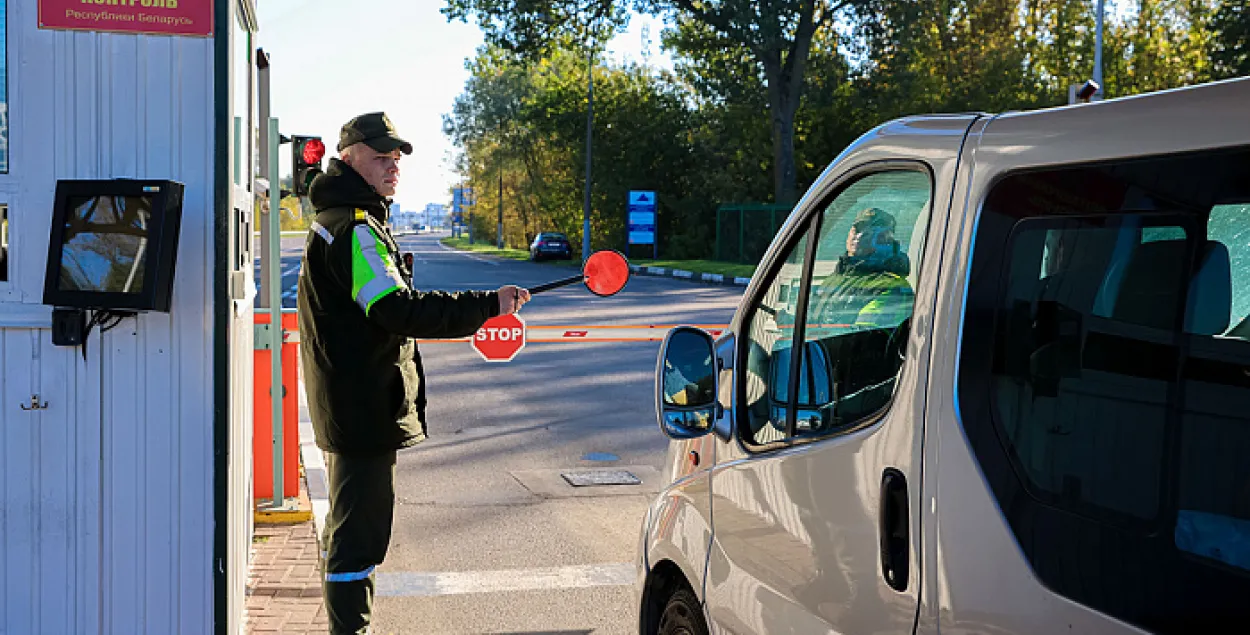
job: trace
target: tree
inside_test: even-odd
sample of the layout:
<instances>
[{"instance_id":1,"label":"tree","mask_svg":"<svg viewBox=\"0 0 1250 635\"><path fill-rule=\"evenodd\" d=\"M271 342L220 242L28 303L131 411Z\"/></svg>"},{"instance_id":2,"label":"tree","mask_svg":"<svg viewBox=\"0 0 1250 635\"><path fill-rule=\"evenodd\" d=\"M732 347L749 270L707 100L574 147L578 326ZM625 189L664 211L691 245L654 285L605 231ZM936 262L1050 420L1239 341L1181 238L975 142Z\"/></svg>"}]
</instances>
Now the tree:
<instances>
[{"instance_id":1,"label":"tree","mask_svg":"<svg viewBox=\"0 0 1250 635\"><path fill-rule=\"evenodd\" d=\"M1213 37L1211 58L1212 64L1212 75L1218 79L1250 75L1250 4L1242 0L1224 0L1212 19L1212 27Z\"/></svg>"},{"instance_id":2,"label":"tree","mask_svg":"<svg viewBox=\"0 0 1250 635\"><path fill-rule=\"evenodd\" d=\"M498 179L503 176L505 237L507 243L522 247L538 231L562 231L580 246L581 192L578 186L584 167L578 152L584 142L584 103L585 67L578 52L556 48L545 57L522 64L497 47L486 46L468 66L471 76L443 127L462 152L460 167L468 182L476 184L478 209L494 211L499 203ZM702 135L684 87L672 77L644 67L602 65L595 68L596 99L595 140L596 187L593 193L591 219L596 247L624 247L626 203L629 189L654 189L659 193L662 241L676 236L671 227L681 228L685 237L695 235L709 223L705 214L716 201L701 178L715 160L696 146ZM475 214L475 229L493 237L495 213ZM706 255L687 251L683 255Z\"/></svg>"},{"instance_id":3,"label":"tree","mask_svg":"<svg viewBox=\"0 0 1250 635\"><path fill-rule=\"evenodd\" d=\"M692 47L720 46L745 53L764 81L773 148L774 200L790 204L797 199L797 174L795 152L795 119L803 92L810 49L817 35L831 26L836 15L857 0L774 0L766 3L755 0L634 0L632 8L669 17L676 23L684 41ZM627 6L620 0L448 0L444 12L451 20L476 18L491 43L522 55L537 56L554 42L566 43L601 38L624 24Z\"/></svg>"}]
</instances>

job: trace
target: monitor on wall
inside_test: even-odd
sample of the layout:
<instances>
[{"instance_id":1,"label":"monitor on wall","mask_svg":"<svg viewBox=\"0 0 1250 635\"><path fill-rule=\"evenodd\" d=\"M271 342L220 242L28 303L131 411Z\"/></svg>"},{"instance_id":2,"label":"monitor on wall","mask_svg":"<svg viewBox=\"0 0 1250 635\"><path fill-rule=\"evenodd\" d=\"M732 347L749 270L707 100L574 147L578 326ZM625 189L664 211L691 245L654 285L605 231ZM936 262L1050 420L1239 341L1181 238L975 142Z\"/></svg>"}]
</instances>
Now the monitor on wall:
<instances>
[{"instance_id":1,"label":"monitor on wall","mask_svg":"<svg viewBox=\"0 0 1250 635\"><path fill-rule=\"evenodd\" d=\"M62 180L57 183L50 236L43 302L47 305L97 310L166 312L170 310L184 186L176 181L114 179L110 180Z\"/></svg>"}]
</instances>

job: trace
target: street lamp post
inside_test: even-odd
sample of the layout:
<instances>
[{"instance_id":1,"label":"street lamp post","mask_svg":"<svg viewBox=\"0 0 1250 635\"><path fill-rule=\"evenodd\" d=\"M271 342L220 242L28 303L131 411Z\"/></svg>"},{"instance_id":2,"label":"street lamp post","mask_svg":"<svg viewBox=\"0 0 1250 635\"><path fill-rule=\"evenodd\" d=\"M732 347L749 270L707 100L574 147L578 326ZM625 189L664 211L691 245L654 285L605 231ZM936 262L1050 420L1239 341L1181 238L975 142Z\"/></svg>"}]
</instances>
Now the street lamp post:
<instances>
[{"instance_id":1,"label":"street lamp post","mask_svg":"<svg viewBox=\"0 0 1250 635\"><path fill-rule=\"evenodd\" d=\"M590 217L592 173L592 143L593 121L593 83L594 49L593 44L588 48L588 71L587 94L588 103L587 112L586 149L585 183L583 213L583 226L582 255L584 260L589 256L591 249L591 230Z\"/></svg>"},{"instance_id":2,"label":"street lamp post","mask_svg":"<svg viewBox=\"0 0 1250 635\"><path fill-rule=\"evenodd\" d=\"M1094 64L1093 80L1098 86L1094 96L1090 99L1092 101L1101 99L1104 93L1103 86L1102 61L1103 37L1104 13L1104 0L1097 0L1096 5L1095 57Z\"/></svg>"}]
</instances>

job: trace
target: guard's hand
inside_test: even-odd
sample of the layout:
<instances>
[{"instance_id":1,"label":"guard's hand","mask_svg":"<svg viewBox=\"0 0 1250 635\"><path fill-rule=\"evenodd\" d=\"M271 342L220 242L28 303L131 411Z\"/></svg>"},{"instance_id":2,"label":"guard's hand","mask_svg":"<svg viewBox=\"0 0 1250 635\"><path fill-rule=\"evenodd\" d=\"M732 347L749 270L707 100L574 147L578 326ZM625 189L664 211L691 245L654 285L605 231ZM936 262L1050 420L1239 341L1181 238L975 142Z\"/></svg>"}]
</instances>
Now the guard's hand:
<instances>
[{"instance_id":1,"label":"guard's hand","mask_svg":"<svg viewBox=\"0 0 1250 635\"><path fill-rule=\"evenodd\" d=\"M530 300L531 296L528 290L512 285L506 285L498 289L500 312L501 315L507 315L515 313L526 303Z\"/></svg>"}]
</instances>

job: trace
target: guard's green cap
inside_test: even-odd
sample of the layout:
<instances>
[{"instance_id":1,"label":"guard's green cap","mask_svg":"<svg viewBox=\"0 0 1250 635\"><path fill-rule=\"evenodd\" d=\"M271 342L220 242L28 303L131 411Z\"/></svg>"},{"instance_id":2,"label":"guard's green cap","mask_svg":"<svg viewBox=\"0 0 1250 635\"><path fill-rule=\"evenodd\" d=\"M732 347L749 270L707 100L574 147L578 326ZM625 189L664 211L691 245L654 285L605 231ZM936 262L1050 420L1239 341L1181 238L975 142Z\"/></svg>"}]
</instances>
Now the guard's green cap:
<instances>
[{"instance_id":1,"label":"guard's green cap","mask_svg":"<svg viewBox=\"0 0 1250 635\"><path fill-rule=\"evenodd\" d=\"M398 148L405 154L411 154L413 150L412 145L398 136L393 125L387 116L382 112L374 112L360 115L352 119L342 127L337 148L340 152L347 147L359 143L364 143L376 151L381 152L391 152Z\"/></svg>"},{"instance_id":2,"label":"guard's green cap","mask_svg":"<svg viewBox=\"0 0 1250 635\"><path fill-rule=\"evenodd\" d=\"M857 214L854 223L857 225L863 223L869 226L878 226L886 228L893 232L896 226L896 222L893 216L887 212L878 208L873 207L864 209Z\"/></svg>"}]
</instances>

